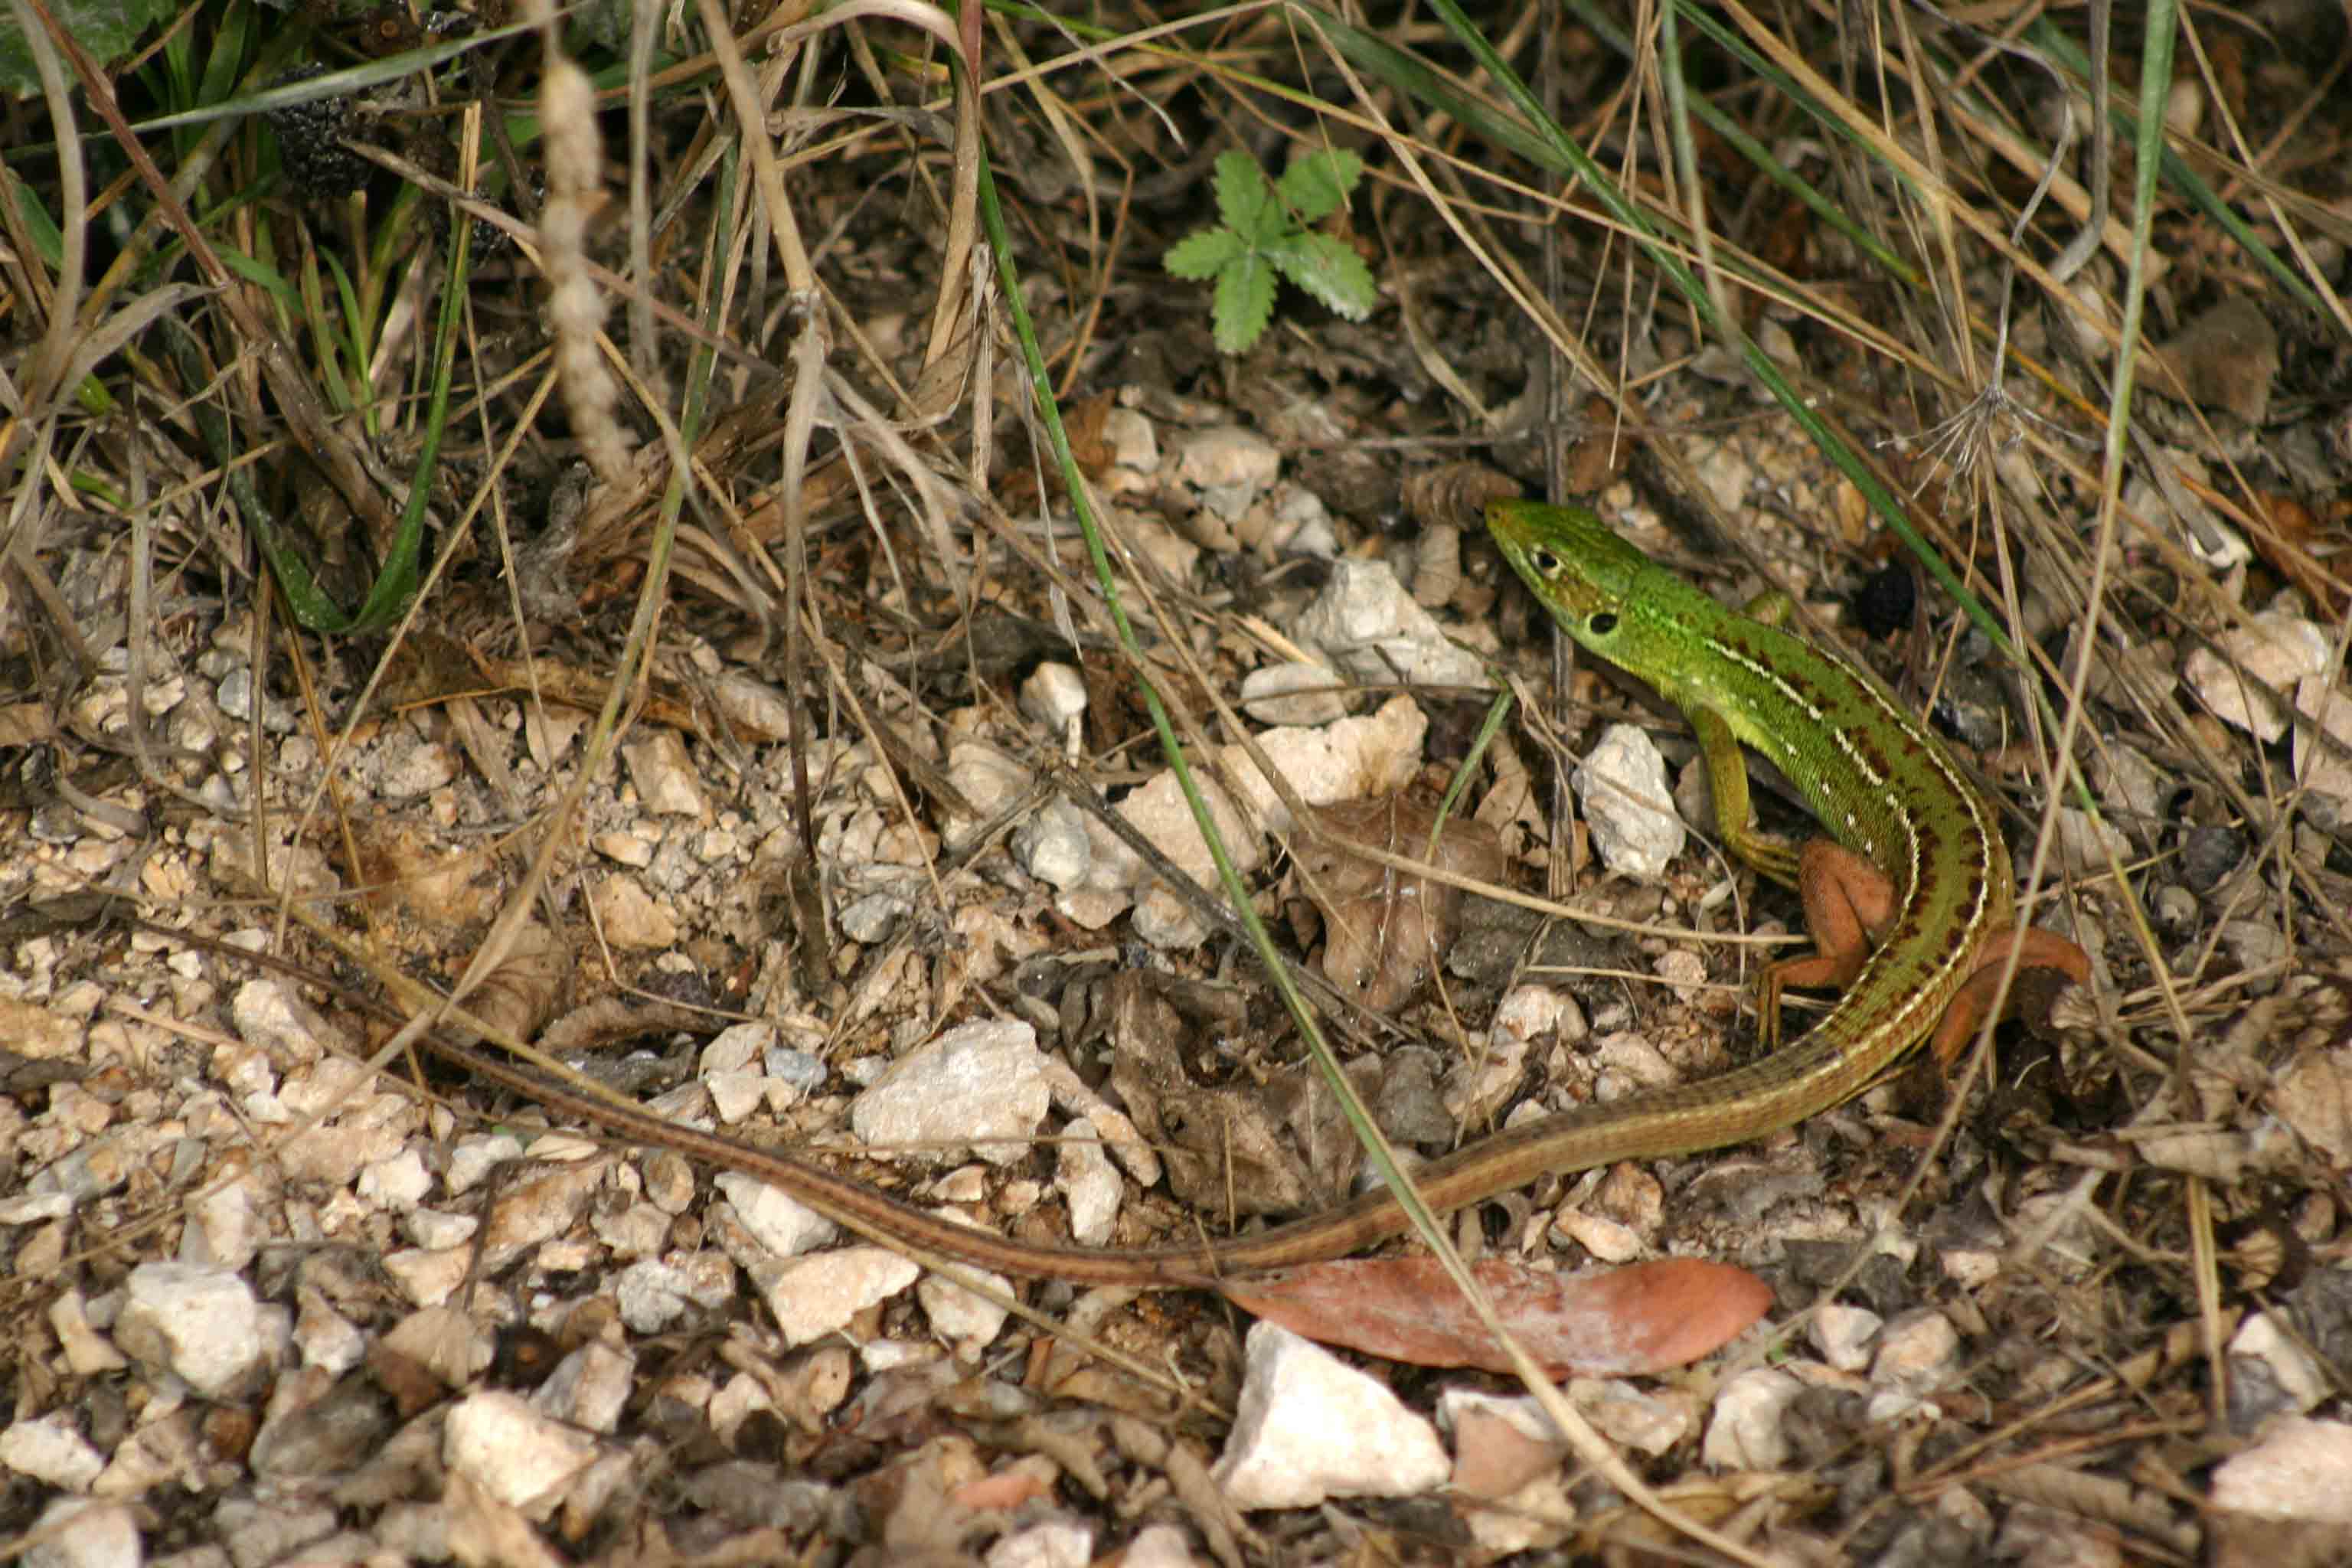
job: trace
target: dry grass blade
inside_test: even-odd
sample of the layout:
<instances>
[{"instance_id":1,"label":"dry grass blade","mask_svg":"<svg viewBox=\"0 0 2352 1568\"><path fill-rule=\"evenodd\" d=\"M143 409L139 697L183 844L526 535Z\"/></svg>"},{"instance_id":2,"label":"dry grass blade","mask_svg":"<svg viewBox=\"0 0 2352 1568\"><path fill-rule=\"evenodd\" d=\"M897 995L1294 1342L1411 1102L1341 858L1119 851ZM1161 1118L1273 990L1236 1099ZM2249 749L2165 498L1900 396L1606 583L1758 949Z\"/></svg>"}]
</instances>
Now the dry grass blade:
<instances>
[{"instance_id":1,"label":"dry grass blade","mask_svg":"<svg viewBox=\"0 0 2352 1568\"><path fill-rule=\"evenodd\" d=\"M1963 1552L2245 1550L2231 1511L2340 1460L2352 933L2352 630L2346 37L2340 6L2221 8L1461 5L1388 17L1292 0L1173 13L851 0L834 5L488 15L193 0L163 24L13 0L0 26L0 469L8 508L0 566L0 1020L9 1026L10 1464L121 1540L157 1549L154 1521L108 1500L178 1453L194 1551L294 1452L340 1488L334 1550L409 1552L400 1521L447 1516L459 1554L573 1561L971 1543L1145 1554L1150 1528L1223 1563L1342 1556L1405 1522L1424 1553L1705 1550L1738 1561L1835 1561L1968 1531ZM1227 1491L1244 1355L1195 1253L1158 1297L919 1286L812 1326L782 1281L765 1198L688 1160L821 1146L851 1219L913 1212L938 1260L985 1241L1118 1274L1357 1179L1356 1152L1303 1082L1317 1017L1339 1021L1382 1142L1444 1162L1483 1131L1701 1082L1758 1053L1738 987L1799 907L1715 858L1607 874L1582 853L1606 835L1540 806L1603 719L1638 718L1704 829L1691 733L1562 660L1475 519L1547 478L1727 604L1784 589L1806 634L1869 667L1997 795L2032 913L2095 952L2097 975L1949 1084L1902 1079L1756 1146L1541 1176L1432 1232L1518 1271L1705 1258L1770 1287L1770 1328L1663 1386L1544 1392L1591 1470L1543 1449L1543 1508L1345 1497L1247 1529ZM1008 1041L1002 1077L887 1162L844 1160L842 1130L967 1026ZM547 1083L489 1054L394 1094L331 1046L375 1037L380 1068L458 1016L635 1087L525 1105ZM242 1313L257 1359L218 1378L143 1330L157 1284L193 1279ZM411 1467L404 1445L494 1415L590 1463L539 1501L475 1446ZM490 1202L474 1172L604 1109L667 1153L549 1144ZM1220 231L1263 279L1193 285L1167 258ZM1166 1016L1150 1072L1119 1050L1142 994L1215 998ZM459 1234L545 1205L546 1237L519 1249ZM337 955L332 976L238 960L277 941ZM1404 1308L1454 1286L1397 1258ZM1811 831L1761 776L1764 830ZM1265 321L1245 353L1217 347L1240 305ZM2316 1523L2261 1551L2323 1552ZM577 1359L541 1385L526 1350Z\"/></svg>"}]
</instances>

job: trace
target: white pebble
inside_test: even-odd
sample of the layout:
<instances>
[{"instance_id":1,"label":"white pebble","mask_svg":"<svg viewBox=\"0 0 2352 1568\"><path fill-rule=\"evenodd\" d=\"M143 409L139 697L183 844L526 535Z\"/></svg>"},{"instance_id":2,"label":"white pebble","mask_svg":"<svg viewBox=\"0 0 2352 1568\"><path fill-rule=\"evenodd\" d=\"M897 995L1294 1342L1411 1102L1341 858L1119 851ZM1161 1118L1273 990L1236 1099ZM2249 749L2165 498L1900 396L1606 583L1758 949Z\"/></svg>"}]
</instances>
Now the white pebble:
<instances>
[{"instance_id":1,"label":"white pebble","mask_svg":"<svg viewBox=\"0 0 2352 1568\"><path fill-rule=\"evenodd\" d=\"M1686 831L1675 808L1663 757L1646 732L1632 723L1611 725L1573 775L1573 783L1591 830L1595 853L1609 870L1649 881L1662 876L1686 842Z\"/></svg>"},{"instance_id":2,"label":"white pebble","mask_svg":"<svg viewBox=\"0 0 2352 1568\"><path fill-rule=\"evenodd\" d=\"M1262 1321L1250 1329L1246 1345L1246 1373L1234 1426L1212 1476L1235 1506L1244 1510L1313 1507L1334 1496L1411 1496L1444 1484L1450 1472L1449 1460L1430 1423L1407 1410L1385 1385L1291 1331Z\"/></svg>"}]
</instances>

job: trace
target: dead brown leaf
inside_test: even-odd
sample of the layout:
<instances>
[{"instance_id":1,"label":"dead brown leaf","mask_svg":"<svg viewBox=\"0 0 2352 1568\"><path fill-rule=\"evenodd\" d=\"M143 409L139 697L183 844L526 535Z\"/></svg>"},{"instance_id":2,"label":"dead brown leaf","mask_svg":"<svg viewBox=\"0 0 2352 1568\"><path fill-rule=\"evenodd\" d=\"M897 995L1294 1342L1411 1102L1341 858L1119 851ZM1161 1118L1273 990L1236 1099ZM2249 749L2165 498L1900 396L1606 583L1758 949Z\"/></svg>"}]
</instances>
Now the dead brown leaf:
<instances>
[{"instance_id":1,"label":"dead brown leaf","mask_svg":"<svg viewBox=\"0 0 2352 1568\"><path fill-rule=\"evenodd\" d=\"M1470 1266L1505 1325L1549 1375L1639 1375L1683 1365L1714 1351L1756 1321L1772 1303L1771 1287L1742 1268L1695 1259L1671 1259L1568 1277L1505 1259L1488 1258ZM1223 1294L1244 1310L1312 1339L1413 1364L1511 1371L1507 1361L1433 1258L1336 1260L1225 1284Z\"/></svg>"},{"instance_id":2,"label":"dead brown leaf","mask_svg":"<svg viewBox=\"0 0 2352 1568\"><path fill-rule=\"evenodd\" d=\"M1409 791L1319 808L1315 814L1317 833L1295 852L1299 883L1325 921L1324 974L1335 986L1356 996L1366 1007L1385 1012L1402 1004L1429 981L1456 933L1463 895L1457 888L1371 860L1349 849L1352 843L1417 859L1428 852L1430 833L1436 821L1435 804ZM1447 821L1429 863L1438 869L1487 882L1501 881L1507 865L1498 836L1486 824L1460 817Z\"/></svg>"}]
</instances>

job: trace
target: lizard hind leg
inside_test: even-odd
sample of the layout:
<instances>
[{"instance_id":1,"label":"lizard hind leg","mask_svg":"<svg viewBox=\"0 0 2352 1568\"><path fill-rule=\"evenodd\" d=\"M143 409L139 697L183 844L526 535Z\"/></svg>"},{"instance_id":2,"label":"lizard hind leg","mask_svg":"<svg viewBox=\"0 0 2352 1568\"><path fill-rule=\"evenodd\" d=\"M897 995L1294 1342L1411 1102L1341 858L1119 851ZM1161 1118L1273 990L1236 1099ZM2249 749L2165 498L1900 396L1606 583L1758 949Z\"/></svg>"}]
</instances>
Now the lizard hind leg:
<instances>
[{"instance_id":1,"label":"lizard hind leg","mask_svg":"<svg viewBox=\"0 0 2352 1568\"><path fill-rule=\"evenodd\" d=\"M2080 946L2057 933L2039 927L2011 927L1994 931L1977 964L1957 992L1929 1042L1940 1066L1948 1072L1983 1024L1995 1000L1995 989L2008 963L2011 946L2021 949L2016 969L2048 968L2062 972L2086 987L2092 979L2088 956ZM2017 992L2013 984L2000 1012L2003 1017L2014 1015Z\"/></svg>"},{"instance_id":2,"label":"lizard hind leg","mask_svg":"<svg viewBox=\"0 0 2352 1568\"><path fill-rule=\"evenodd\" d=\"M1898 915L1898 898L1890 878L1867 858L1828 838L1809 839L1799 853L1797 882L1808 931L1817 948L1811 954L1776 962L1764 969L1758 984L1760 1023L1768 1046L1778 1048L1781 1031L1781 994L1784 988L1842 988L1851 984Z\"/></svg>"}]
</instances>

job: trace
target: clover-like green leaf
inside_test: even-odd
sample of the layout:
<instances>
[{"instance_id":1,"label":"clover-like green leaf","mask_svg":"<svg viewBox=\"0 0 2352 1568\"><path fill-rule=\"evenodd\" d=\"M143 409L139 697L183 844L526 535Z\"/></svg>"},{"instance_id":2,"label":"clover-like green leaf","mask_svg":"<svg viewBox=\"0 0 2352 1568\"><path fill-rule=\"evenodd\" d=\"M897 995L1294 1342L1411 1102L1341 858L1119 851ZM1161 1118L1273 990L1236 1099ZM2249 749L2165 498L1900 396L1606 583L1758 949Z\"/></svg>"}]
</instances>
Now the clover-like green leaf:
<instances>
[{"instance_id":1,"label":"clover-like green leaf","mask_svg":"<svg viewBox=\"0 0 2352 1568\"><path fill-rule=\"evenodd\" d=\"M1174 276L1191 280L1207 280L1246 254L1248 247L1230 229L1219 227L1197 230L1170 248L1162 257L1164 268Z\"/></svg>"},{"instance_id":2,"label":"clover-like green leaf","mask_svg":"<svg viewBox=\"0 0 2352 1568\"><path fill-rule=\"evenodd\" d=\"M1238 354L1255 344L1270 319L1276 290L1276 272L1262 255L1248 255L1239 258L1218 274L1213 310L1214 342L1220 352Z\"/></svg>"},{"instance_id":3,"label":"clover-like green leaf","mask_svg":"<svg viewBox=\"0 0 2352 1568\"><path fill-rule=\"evenodd\" d=\"M1285 218L1263 172L1248 153L1236 149L1221 153L1215 163L1215 187L1220 214L1227 229L1245 241L1254 242L1281 230Z\"/></svg>"},{"instance_id":4,"label":"clover-like green leaf","mask_svg":"<svg viewBox=\"0 0 2352 1568\"><path fill-rule=\"evenodd\" d=\"M1361 159L1349 151L1327 149L1310 153L1293 161L1285 171L1276 191L1285 205L1301 225L1318 223L1338 210L1362 174Z\"/></svg>"},{"instance_id":5,"label":"clover-like green leaf","mask_svg":"<svg viewBox=\"0 0 2352 1568\"><path fill-rule=\"evenodd\" d=\"M1292 163L1276 188L1247 153L1232 149L1216 159L1214 184L1222 224L1197 230L1164 252L1161 264L1171 275L1192 280L1213 280L1213 340L1221 352L1238 354L1254 346L1270 319L1279 276L1287 278L1348 320L1362 320L1378 300L1374 282L1365 262L1344 241L1307 230L1307 224L1337 212L1361 174L1361 162L1352 152L1318 151Z\"/></svg>"},{"instance_id":6,"label":"clover-like green leaf","mask_svg":"<svg viewBox=\"0 0 2352 1568\"><path fill-rule=\"evenodd\" d=\"M1352 247L1334 237L1315 233L1297 233L1266 249L1266 255L1282 275L1348 321L1363 321L1377 300L1376 285L1365 262Z\"/></svg>"}]
</instances>

